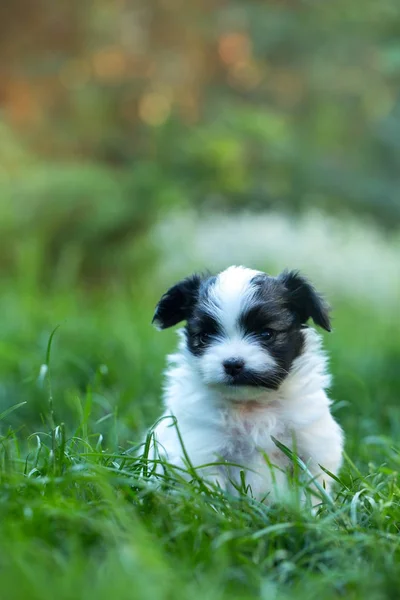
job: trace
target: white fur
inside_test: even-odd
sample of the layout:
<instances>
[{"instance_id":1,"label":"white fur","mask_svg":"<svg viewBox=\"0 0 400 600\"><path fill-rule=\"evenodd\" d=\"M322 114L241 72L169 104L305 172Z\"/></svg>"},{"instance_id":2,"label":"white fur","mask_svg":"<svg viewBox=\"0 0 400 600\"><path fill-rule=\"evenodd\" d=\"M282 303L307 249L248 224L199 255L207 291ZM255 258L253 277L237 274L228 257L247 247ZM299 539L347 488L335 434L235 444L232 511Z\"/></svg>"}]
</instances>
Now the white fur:
<instances>
[{"instance_id":1,"label":"white fur","mask_svg":"<svg viewBox=\"0 0 400 600\"><path fill-rule=\"evenodd\" d=\"M232 266L219 274L215 286L211 289L209 301L210 313L216 317L224 329L225 333L229 336L233 336L237 333L236 321L237 315L241 313L246 305L250 303L254 295L255 289L250 283L252 278L261 272L238 266Z\"/></svg>"},{"instance_id":2,"label":"white fur","mask_svg":"<svg viewBox=\"0 0 400 600\"><path fill-rule=\"evenodd\" d=\"M222 332L207 349L203 356L195 359L189 354L186 358L191 362L193 369L200 372L205 383L219 387L222 394L237 399L252 400L260 394L260 389L248 387L227 388L226 383L226 376L223 366L223 362L232 358L243 359L247 367L254 372L264 372L270 368L271 372L276 366L275 359L254 340L252 336L243 334L238 324L238 317L250 306L257 288L251 283L252 279L261 272L239 266L232 266L218 275L215 285L210 290L209 296L204 308L219 322ZM181 351L185 352L184 344L181 344Z\"/></svg>"},{"instance_id":3,"label":"white fur","mask_svg":"<svg viewBox=\"0 0 400 600\"><path fill-rule=\"evenodd\" d=\"M311 472L329 491L332 480L320 469L319 464L336 474L341 465L343 441L342 430L330 414L330 401L325 391L331 381L327 371L327 359L321 347L321 338L313 328L304 330L305 340L304 351L293 363L289 374L277 390L246 387L235 388L224 385L222 361L232 356L242 356L253 369L273 363L273 358L239 333L235 322L245 303L251 302L252 291L248 284L256 272L235 267L238 276L233 284L229 274L219 279L212 301L212 311L220 313L219 320L224 323L225 336L211 345L203 357L194 357L188 350L182 332L178 352L169 357L164 397L165 413L155 430L155 452L172 464L181 467L185 467L184 453L171 417L175 417L187 453L193 466L207 479L218 483L222 488L234 491L230 481L239 482L239 467L226 467L222 465L202 466L221 461L240 465L246 470L246 479L254 498L276 500L287 492L287 470L291 462L276 446L270 436L296 450Z\"/></svg>"}]
</instances>

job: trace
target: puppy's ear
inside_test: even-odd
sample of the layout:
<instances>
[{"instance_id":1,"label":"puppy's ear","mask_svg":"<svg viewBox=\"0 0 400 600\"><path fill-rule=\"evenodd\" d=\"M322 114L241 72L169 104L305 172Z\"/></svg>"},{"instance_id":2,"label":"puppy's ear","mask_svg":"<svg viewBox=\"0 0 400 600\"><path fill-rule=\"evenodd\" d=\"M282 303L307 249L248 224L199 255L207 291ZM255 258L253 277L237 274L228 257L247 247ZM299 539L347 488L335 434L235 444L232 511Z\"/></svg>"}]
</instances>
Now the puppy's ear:
<instances>
[{"instance_id":1,"label":"puppy's ear","mask_svg":"<svg viewBox=\"0 0 400 600\"><path fill-rule=\"evenodd\" d=\"M162 330L171 327L184 320L187 320L197 299L202 278L198 275L193 275L179 282L168 290L161 298L156 308L152 322L157 328Z\"/></svg>"},{"instance_id":2,"label":"puppy's ear","mask_svg":"<svg viewBox=\"0 0 400 600\"><path fill-rule=\"evenodd\" d=\"M285 271L277 277L285 286L288 292L289 303L291 307L299 316L301 323L306 323L311 317L315 324L321 327L327 331L331 331L331 323L329 317L329 306L315 289L310 282L296 271Z\"/></svg>"}]
</instances>

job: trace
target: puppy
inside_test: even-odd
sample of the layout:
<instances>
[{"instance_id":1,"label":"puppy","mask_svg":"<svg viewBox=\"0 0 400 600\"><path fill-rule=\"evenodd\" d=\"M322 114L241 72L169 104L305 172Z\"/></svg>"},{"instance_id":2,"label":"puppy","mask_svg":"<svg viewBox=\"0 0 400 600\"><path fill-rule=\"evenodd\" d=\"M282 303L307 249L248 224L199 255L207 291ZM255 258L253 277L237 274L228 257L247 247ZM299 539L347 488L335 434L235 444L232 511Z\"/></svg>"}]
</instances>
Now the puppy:
<instances>
[{"instance_id":1,"label":"puppy","mask_svg":"<svg viewBox=\"0 0 400 600\"><path fill-rule=\"evenodd\" d=\"M178 467L187 468L187 458L201 476L233 494L242 486L244 472L247 489L259 500L276 501L287 494L292 462L274 442L272 437L295 451L307 466L312 475L329 491L332 481L319 465L336 474L341 466L343 441L342 430L330 414L330 401L325 391L331 381L319 334L307 325L308 319L327 331L331 330L327 305L307 280L296 272L285 271L276 277L243 267L233 266L215 276L193 275L176 284L164 294L156 308L153 323L160 329L166 329L183 321L187 324L179 332L180 341L177 353L169 357L164 396L165 413L154 429L154 458L161 458Z\"/></svg>"}]
</instances>

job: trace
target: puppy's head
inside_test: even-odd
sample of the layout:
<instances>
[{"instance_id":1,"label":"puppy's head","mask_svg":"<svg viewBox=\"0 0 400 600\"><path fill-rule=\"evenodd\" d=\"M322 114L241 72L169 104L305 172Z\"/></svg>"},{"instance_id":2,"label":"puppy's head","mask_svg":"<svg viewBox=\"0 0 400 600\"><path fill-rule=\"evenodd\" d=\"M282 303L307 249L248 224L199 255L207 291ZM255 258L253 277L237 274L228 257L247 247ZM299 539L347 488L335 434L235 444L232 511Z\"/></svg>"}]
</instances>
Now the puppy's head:
<instances>
[{"instance_id":1,"label":"puppy's head","mask_svg":"<svg viewBox=\"0 0 400 600\"><path fill-rule=\"evenodd\" d=\"M190 354L194 367L207 385L217 388L228 398L239 399L255 399L267 389L277 389L289 373L294 359L302 353L304 342L303 329L310 318L325 330L331 331L327 305L307 280L298 273L286 271L275 277L243 267L231 267L216 276L193 275L178 283L166 292L157 306L153 321L161 330L186 320L185 335L187 350Z\"/></svg>"}]
</instances>

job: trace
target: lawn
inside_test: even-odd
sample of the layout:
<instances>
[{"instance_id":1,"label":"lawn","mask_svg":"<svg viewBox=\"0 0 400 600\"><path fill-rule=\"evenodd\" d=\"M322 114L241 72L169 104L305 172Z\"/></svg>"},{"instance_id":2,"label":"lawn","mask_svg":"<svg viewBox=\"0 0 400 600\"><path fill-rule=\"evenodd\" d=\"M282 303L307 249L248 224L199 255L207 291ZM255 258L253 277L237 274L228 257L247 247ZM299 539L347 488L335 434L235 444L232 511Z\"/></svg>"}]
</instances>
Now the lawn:
<instances>
[{"instance_id":1,"label":"lawn","mask_svg":"<svg viewBox=\"0 0 400 600\"><path fill-rule=\"evenodd\" d=\"M400 432L400 152L400 0L319 2L303 1L194 0L190 2L131 0L89 2L20 0L6 3L0 21L0 51L5 58L0 85L0 600L254 600L397 599L400 590L399 505ZM331 499L323 491L316 515L299 502L299 481L287 502L277 507L257 503L244 493L234 498L203 482L188 464L190 483L169 465L155 486L144 436L161 414L162 369L177 340L174 331L157 332L151 325L154 307L165 287L194 268L216 270L234 263L275 272L287 267L304 271L333 304L334 333L322 335L331 360L333 411L346 433L346 457Z\"/></svg>"},{"instance_id":2,"label":"lawn","mask_svg":"<svg viewBox=\"0 0 400 600\"><path fill-rule=\"evenodd\" d=\"M152 466L141 443L143 433L160 415L160 392L165 355L174 348L175 332L159 333L150 326L153 308L161 292L150 275L89 290L78 285L43 287L34 268L24 266L2 281L0 300L0 344L1 474L0 503L2 598L13 599L139 599L316 598L395 598L400 584L398 528L400 520L398 469L400 465L399 441L400 433L399 392L400 326L393 313L335 297L335 333L325 336L325 344L332 358L334 410L346 433L346 460L331 502L325 497L316 516L292 498L285 506L267 507L244 495L235 499L203 483L194 473L192 483L185 483L179 474L168 468L158 488L147 481Z\"/></svg>"}]
</instances>

